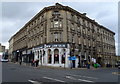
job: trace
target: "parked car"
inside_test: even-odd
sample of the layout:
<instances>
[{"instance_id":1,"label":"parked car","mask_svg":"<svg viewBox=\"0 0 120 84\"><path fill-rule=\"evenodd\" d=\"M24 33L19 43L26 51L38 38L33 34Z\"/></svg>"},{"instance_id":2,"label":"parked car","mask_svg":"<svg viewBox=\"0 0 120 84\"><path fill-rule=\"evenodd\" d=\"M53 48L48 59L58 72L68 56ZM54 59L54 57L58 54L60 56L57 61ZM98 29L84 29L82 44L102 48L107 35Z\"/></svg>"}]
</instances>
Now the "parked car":
<instances>
[{"instance_id":1,"label":"parked car","mask_svg":"<svg viewBox=\"0 0 120 84\"><path fill-rule=\"evenodd\" d=\"M118 69L120 69L120 59L118 62Z\"/></svg>"},{"instance_id":2,"label":"parked car","mask_svg":"<svg viewBox=\"0 0 120 84\"><path fill-rule=\"evenodd\" d=\"M0 61L3 62L8 62L8 52L4 52L1 54L1 58Z\"/></svg>"},{"instance_id":3,"label":"parked car","mask_svg":"<svg viewBox=\"0 0 120 84\"><path fill-rule=\"evenodd\" d=\"M1 59L1 62L8 62L8 59Z\"/></svg>"}]
</instances>

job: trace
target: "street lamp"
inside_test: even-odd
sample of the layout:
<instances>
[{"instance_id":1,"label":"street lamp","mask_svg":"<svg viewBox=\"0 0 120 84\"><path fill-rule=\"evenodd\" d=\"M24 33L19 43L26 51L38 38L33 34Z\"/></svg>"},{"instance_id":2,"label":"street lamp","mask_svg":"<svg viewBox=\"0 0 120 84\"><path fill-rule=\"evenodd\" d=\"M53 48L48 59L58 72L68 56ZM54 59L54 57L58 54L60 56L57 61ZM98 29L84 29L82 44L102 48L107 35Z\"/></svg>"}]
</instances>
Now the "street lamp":
<instances>
[{"instance_id":1,"label":"street lamp","mask_svg":"<svg viewBox=\"0 0 120 84\"><path fill-rule=\"evenodd\" d=\"M65 60L66 54L66 50L64 48L63 52L64 62L64 69L65 67Z\"/></svg>"},{"instance_id":2,"label":"street lamp","mask_svg":"<svg viewBox=\"0 0 120 84\"><path fill-rule=\"evenodd\" d=\"M17 61L19 62L20 59L19 50L17 50ZM18 59L18 57L19 57L19 58Z\"/></svg>"},{"instance_id":3,"label":"street lamp","mask_svg":"<svg viewBox=\"0 0 120 84\"><path fill-rule=\"evenodd\" d=\"M40 55L41 67L42 65L42 51L40 49Z\"/></svg>"}]
</instances>

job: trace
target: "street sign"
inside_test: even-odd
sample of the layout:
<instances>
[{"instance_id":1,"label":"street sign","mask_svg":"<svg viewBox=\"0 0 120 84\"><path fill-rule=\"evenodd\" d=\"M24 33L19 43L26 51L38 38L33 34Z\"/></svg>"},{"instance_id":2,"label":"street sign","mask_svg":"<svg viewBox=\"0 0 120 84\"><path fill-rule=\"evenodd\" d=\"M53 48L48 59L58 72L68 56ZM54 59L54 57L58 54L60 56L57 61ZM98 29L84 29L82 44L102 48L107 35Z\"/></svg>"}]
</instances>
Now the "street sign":
<instances>
[{"instance_id":1,"label":"street sign","mask_svg":"<svg viewBox=\"0 0 120 84\"><path fill-rule=\"evenodd\" d=\"M67 58L70 60L76 60L76 56L72 56Z\"/></svg>"}]
</instances>

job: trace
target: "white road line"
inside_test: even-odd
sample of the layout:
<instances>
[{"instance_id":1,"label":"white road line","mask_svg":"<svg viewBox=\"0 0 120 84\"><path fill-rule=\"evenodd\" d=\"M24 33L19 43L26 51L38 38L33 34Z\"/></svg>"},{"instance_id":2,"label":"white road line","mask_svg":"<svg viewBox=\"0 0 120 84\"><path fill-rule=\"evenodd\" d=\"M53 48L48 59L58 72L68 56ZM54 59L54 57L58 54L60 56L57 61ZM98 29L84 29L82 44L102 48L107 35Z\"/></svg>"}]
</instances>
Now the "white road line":
<instances>
[{"instance_id":1,"label":"white road line","mask_svg":"<svg viewBox=\"0 0 120 84\"><path fill-rule=\"evenodd\" d=\"M42 83L35 81L31 80L27 80L30 82L34 84L40 84Z\"/></svg>"},{"instance_id":2,"label":"white road line","mask_svg":"<svg viewBox=\"0 0 120 84\"><path fill-rule=\"evenodd\" d=\"M29 80L28 81L33 83L37 81Z\"/></svg>"},{"instance_id":3,"label":"white road line","mask_svg":"<svg viewBox=\"0 0 120 84\"><path fill-rule=\"evenodd\" d=\"M62 82L66 82L62 80L61 80L48 77L43 77L43 78L55 81Z\"/></svg>"},{"instance_id":4,"label":"white road line","mask_svg":"<svg viewBox=\"0 0 120 84\"><path fill-rule=\"evenodd\" d=\"M78 80L77 79L70 76L66 76L66 78L74 80Z\"/></svg>"},{"instance_id":5,"label":"white road line","mask_svg":"<svg viewBox=\"0 0 120 84\"><path fill-rule=\"evenodd\" d=\"M120 75L120 73L118 72L112 72L112 74L116 75Z\"/></svg>"},{"instance_id":6,"label":"white road line","mask_svg":"<svg viewBox=\"0 0 120 84\"><path fill-rule=\"evenodd\" d=\"M81 79L77 79L84 82L95 82L93 81L85 80Z\"/></svg>"},{"instance_id":7,"label":"white road line","mask_svg":"<svg viewBox=\"0 0 120 84\"><path fill-rule=\"evenodd\" d=\"M67 74L71 76L81 77L94 79L98 79L98 78L86 76L78 75Z\"/></svg>"},{"instance_id":8,"label":"white road line","mask_svg":"<svg viewBox=\"0 0 120 84\"><path fill-rule=\"evenodd\" d=\"M70 76L66 76L66 78L70 79L77 80L85 82L95 82L93 81L88 80L78 79Z\"/></svg>"}]
</instances>

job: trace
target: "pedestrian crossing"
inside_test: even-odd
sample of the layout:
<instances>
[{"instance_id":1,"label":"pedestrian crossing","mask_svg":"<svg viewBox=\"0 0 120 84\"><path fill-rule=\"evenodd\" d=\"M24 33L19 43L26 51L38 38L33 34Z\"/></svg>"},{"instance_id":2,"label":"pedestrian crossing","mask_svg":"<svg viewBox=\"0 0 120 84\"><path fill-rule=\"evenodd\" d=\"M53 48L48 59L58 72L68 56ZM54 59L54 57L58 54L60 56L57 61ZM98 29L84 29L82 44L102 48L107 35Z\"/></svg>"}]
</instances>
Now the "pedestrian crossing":
<instances>
[{"instance_id":1,"label":"pedestrian crossing","mask_svg":"<svg viewBox=\"0 0 120 84\"><path fill-rule=\"evenodd\" d=\"M76 77L81 77L91 79L97 79L99 78L87 76L80 75L70 74L66 74L68 75Z\"/></svg>"},{"instance_id":2,"label":"pedestrian crossing","mask_svg":"<svg viewBox=\"0 0 120 84\"><path fill-rule=\"evenodd\" d=\"M42 77L49 80L52 80L58 82L65 82L65 81L53 78L47 77Z\"/></svg>"},{"instance_id":3,"label":"pedestrian crossing","mask_svg":"<svg viewBox=\"0 0 120 84\"><path fill-rule=\"evenodd\" d=\"M91 83L95 83L95 80L98 80L98 78L86 76L80 75L70 74L68 74L63 77L57 77L59 78L52 77L48 76L50 77L46 76L42 77L44 81L45 80L48 82L59 82L63 83L70 82L82 82ZM35 83L39 81L40 83L40 80L36 80L36 82L34 82L32 80L28 82L32 82L33 84L37 84ZM43 82L43 81L42 80L42 82Z\"/></svg>"}]
</instances>

